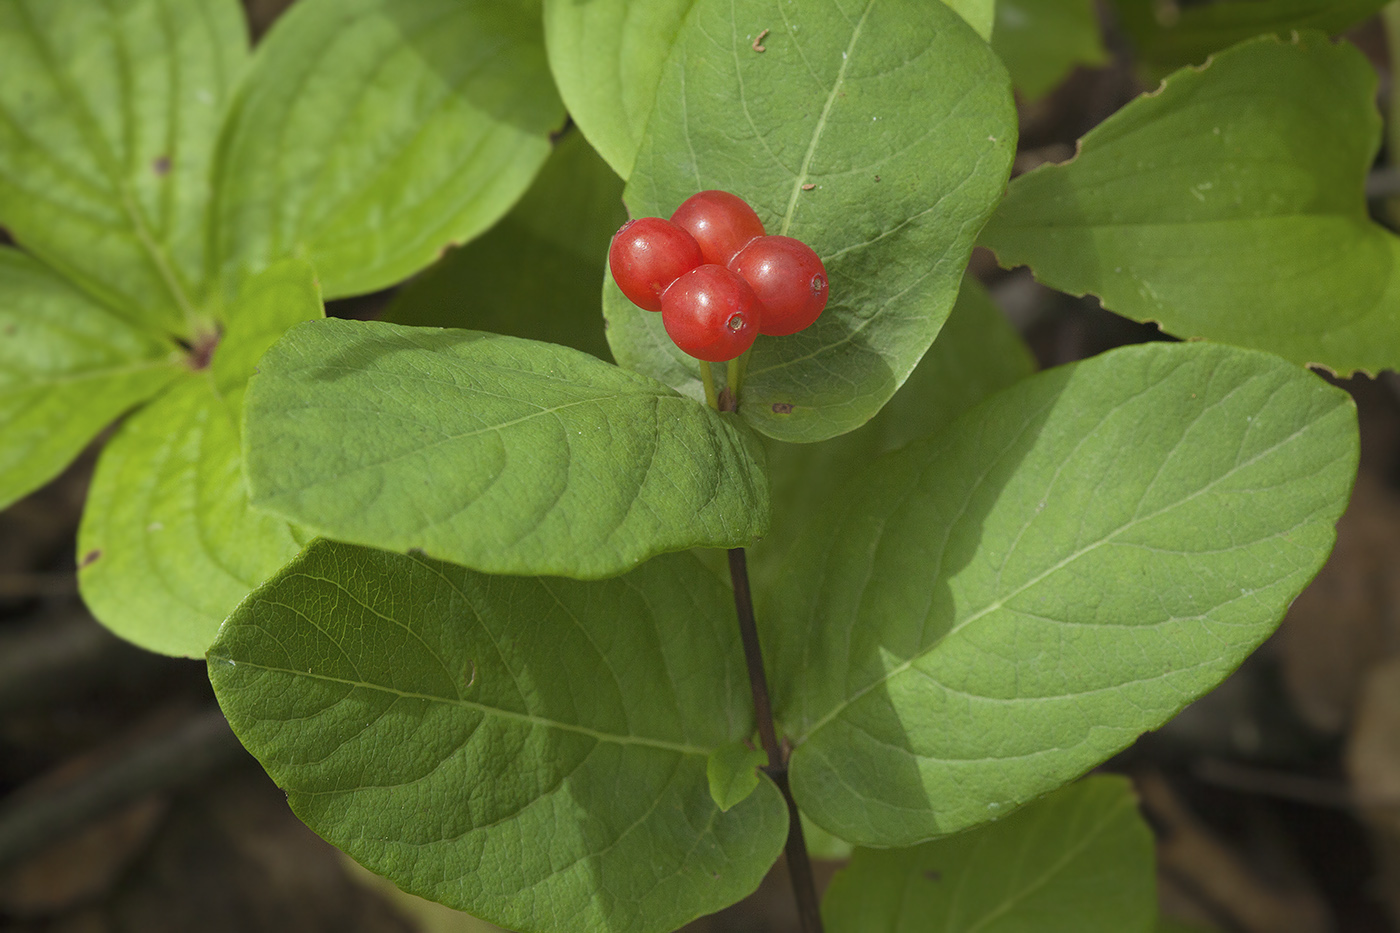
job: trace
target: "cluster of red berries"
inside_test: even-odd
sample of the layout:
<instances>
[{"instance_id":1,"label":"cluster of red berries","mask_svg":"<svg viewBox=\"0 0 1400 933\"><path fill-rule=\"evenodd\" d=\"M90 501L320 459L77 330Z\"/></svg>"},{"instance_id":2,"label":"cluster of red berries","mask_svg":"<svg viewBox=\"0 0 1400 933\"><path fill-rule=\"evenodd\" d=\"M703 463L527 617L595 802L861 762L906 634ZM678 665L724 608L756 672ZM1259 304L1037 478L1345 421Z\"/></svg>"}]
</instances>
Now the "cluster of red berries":
<instances>
[{"instance_id":1,"label":"cluster of red berries","mask_svg":"<svg viewBox=\"0 0 1400 933\"><path fill-rule=\"evenodd\" d=\"M681 350L696 358L712 362L728 361L746 352L759 334L778 336L796 333L813 324L827 303L827 279L822 261L805 243L787 236L768 236L754 210L742 199L725 191L706 190L689 197L668 220L650 217L627 222L613 238L608 256L612 275L627 298L645 310L661 312L666 332Z\"/></svg>"}]
</instances>

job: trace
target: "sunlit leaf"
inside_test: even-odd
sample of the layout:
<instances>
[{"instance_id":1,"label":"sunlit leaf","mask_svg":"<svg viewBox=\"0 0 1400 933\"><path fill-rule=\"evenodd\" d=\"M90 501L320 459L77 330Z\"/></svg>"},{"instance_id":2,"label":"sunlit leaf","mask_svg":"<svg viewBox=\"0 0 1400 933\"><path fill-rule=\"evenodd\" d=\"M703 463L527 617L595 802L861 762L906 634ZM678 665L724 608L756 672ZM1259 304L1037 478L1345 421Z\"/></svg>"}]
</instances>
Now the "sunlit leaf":
<instances>
[{"instance_id":1,"label":"sunlit leaf","mask_svg":"<svg viewBox=\"0 0 1400 933\"><path fill-rule=\"evenodd\" d=\"M1085 136L1074 161L1040 168L1012 181L1008 195L982 236L1004 266L1029 265L1042 283L1075 294L1095 294L1107 308L1138 320L1159 322L1168 333L1266 349L1300 363L1318 363L1343 374L1400 366L1400 239L1368 218L1362 186L1379 144L1380 120L1374 105L1375 71L1351 45L1334 45L1318 32L1287 39L1265 38L1221 53L1204 69L1187 68L1170 77L1160 91L1134 101Z\"/></svg>"},{"instance_id":2,"label":"sunlit leaf","mask_svg":"<svg viewBox=\"0 0 1400 933\"><path fill-rule=\"evenodd\" d=\"M98 432L131 407L157 393L184 371L174 345L142 333L39 263L16 250L0 247L0 509L43 484L64 468Z\"/></svg>"},{"instance_id":3,"label":"sunlit leaf","mask_svg":"<svg viewBox=\"0 0 1400 933\"><path fill-rule=\"evenodd\" d=\"M296 328L263 357L246 399L248 474L255 504L331 538L400 551L411 549L488 572L597 578L621 573L657 553L697 546L744 546L768 527L768 486L758 439L731 415L721 415L649 379L566 347L477 332L328 320Z\"/></svg>"},{"instance_id":4,"label":"sunlit leaf","mask_svg":"<svg viewBox=\"0 0 1400 933\"><path fill-rule=\"evenodd\" d=\"M545 61L539 6L523 0L302 0L279 19L258 50L222 143L216 240L227 273L236 281L243 270L257 270L284 256L304 256L315 265L328 298L371 291L396 283L434 261L448 245L468 240L494 224L522 194L549 153L548 133L560 126L564 115Z\"/></svg>"},{"instance_id":5,"label":"sunlit leaf","mask_svg":"<svg viewBox=\"0 0 1400 933\"><path fill-rule=\"evenodd\" d=\"M212 319L202 308L209 271L206 253L210 171L219 128L248 54L242 6L234 0L114 0L102 3L8 0L0 5L0 222L26 248L135 324L186 335Z\"/></svg>"}]
</instances>

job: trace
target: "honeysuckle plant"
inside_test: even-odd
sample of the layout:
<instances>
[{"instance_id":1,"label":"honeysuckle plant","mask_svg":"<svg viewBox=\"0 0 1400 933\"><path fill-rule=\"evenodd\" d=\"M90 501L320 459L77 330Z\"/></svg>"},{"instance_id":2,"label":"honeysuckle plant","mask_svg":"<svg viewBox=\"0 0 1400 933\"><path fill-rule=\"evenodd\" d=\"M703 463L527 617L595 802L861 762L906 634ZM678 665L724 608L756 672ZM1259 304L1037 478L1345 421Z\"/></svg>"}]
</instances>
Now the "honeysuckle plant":
<instances>
[{"instance_id":1,"label":"honeysuckle plant","mask_svg":"<svg viewBox=\"0 0 1400 933\"><path fill-rule=\"evenodd\" d=\"M1009 180L1018 136L1014 95L1042 96L1075 64L1105 61L1092 4L1019 0L299 0L252 53L235 0L0 0L0 222L17 245L0 249L0 501L10 502L51 478L111 422L79 533L82 596L105 626L154 651L207 657L213 687L234 731L319 834L404 889L521 931L669 931L747 896L785 849L806 930L920 929L1155 930L1152 842L1125 780L1087 773L1224 679L1266 637L1327 557L1356 472L1358 432L1350 397L1309 370L1376 372L1400 361L1393 234L1368 219L1362 184L1380 142L1373 71L1358 50L1331 38L1380 4L1229 0L1167 20L1118 4L1142 74L1167 78L1085 136L1075 159ZM608 238L626 217L667 216L690 195L716 188L752 204L767 231L810 244L830 279L826 310L799 334L758 338L709 405L700 367L606 275ZM1185 339L1126 347L1041 373L966 266L977 242L1044 282ZM320 300L377 291L421 272L374 322L324 318ZM803 827L820 854L854 853L818 908Z\"/></svg>"}]
</instances>

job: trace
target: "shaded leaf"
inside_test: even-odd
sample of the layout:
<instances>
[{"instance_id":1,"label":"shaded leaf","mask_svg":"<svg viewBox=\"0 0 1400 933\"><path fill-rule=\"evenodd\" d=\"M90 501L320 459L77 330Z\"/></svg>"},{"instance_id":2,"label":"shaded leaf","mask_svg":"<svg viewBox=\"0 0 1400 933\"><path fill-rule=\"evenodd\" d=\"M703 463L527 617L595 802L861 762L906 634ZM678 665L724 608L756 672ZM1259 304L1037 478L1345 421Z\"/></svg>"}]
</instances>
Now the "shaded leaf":
<instances>
[{"instance_id":1,"label":"shaded leaf","mask_svg":"<svg viewBox=\"0 0 1400 933\"><path fill-rule=\"evenodd\" d=\"M1218 683L1265 638L1329 553L1358 462L1355 409L1346 393L1271 355L1215 345L1158 343L1126 348L1021 381L972 409L941 433L886 455L860 474L792 561L762 623L778 716L797 745L790 762L793 793L811 819L858 845L907 845L973 825L1062 784L1115 753Z\"/></svg>"},{"instance_id":2,"label":"shaded leaf","mask_svg":"<svg viewBox=\"0 0 1400 933\"><path fill-rule=\"evenodd\" d=\"M706 771L710 795L717 806L725 813L747 798L758 788L760 781L758 770L767 760L764 752L740 741L716 748L707 759Z\"/></svg>"},{"instance_id":3,"label":"shaded leaf","mask_svg":"<svg viewBox=\"0 0 1400 933\"><path fill-rule=\"evenodd\" d=\"M611 237L626 220L620 180L577 131L562 138L529 191L501 222L475 241L449 252L443 260L404 286L383 318L391 323L462 327L563 344L610 360L598 301Z\"/></svg>"},{"instance_id":4,"label":"shaded leaf","mask_svg":"<svg viewBox=\"0 0 1400 933\"><path fill-rule=\"evenodd\" d=\"M1368 219L1362 184L1379 144L1380 122L1374 106L1375 72L1357 49L1309 32L1292 40L1263 39L1223 52L1203 69L1185 69L1169 78L1161 90L1132 102L1083 138L1079 155L1071 163L1044 166L1017 179L982 236L1004 266L1029 265L1040 281L1065 292L1099 295L1105 307L1134 319L1157 321L1170 333L1266 349L1300 363L1317 363L1342 373L1400 366L1400 240Z\"/></svg>"},{"instance_id":5,"label":"shaded leaf","mask_svg":"<svg viewBox=\"0 0 1400 933\"><path fill-rule=\"evenodd\" d=\"M369 292L397 282L432 262L447 245L475 237L502 216L525 190L549 152L548 133L562 123L563 112L545 63L538 3L475 0L303 0L280 18L257 51L255 68L243 87L222 144L216 234L226 273L257 270L284 256L302 255L315 265L327 298Z\"/></svg>"},{"instance_id":6,"label":"shaded leaf","mask_svg":"<svg viewBox=\"0 0 1400 933\"><path fill-rule=\"evenodd\" d=\"M100 622L119 635L150 650L173 655L200 656L205 652L225 617L244 596L297 553L296 532L281 520L249 509L239 442L238 402L260 352L292 323L321 316L322 310L309 265L289 260L252 279L230 311L230 324L206 371L190 374L120 427L100 457L79 530L79 582L84 600Z\"/></svg>"},{"instance_id":7,"label":"shaded leaf","mask_svg":"<svg viewBox=\"0 0 1400 933\"><path fill-rule=\"evenodd\" d=\"M1141 60L1154 69L1164 72L1184 65L1204 62L1209 55L1259 35L1272 34L1287 35L1296 30L1314 29L1337 34L1375 14L1387 0L1229 0L1200 4L1160 6L1135 0L1113 0L1119 22L1130 37Z\"/></svg>"},{"instance_id":8,"label":"shaded leaf","mask_svg":"<svg viewBox=\"0 0 1400 933\"><path fill-rule=\"evenodd\" d=\"M937 930L941 933L1151 933L1157 922L1153 834L1138 812L1130 782L1118 776L1090 777L1031 804L1000 821L911 849L857 850L851 864L834 878L823 902L823 917L831 933L875 930L908 933Z\"/></svg>"},{"instance_id":9,"label":"shaded leaf","mask_svg":"<svg viewBox=\"0 0 1400 933\"><path fill-rule=\"evenodd\" d=\"M242 7L234 0L117 0L105 3L54 3L41 0L10 0L0 4L0 222L29 250L136 325L186 334L209 322L200 310L209 269L205 253L209 179L218 130L248 54Z\"/></svg>"},{"instance_id":10,"label":"shaded leaf","mask_svg":"<svg viewBox=\"0 0 1400 933\"><path fill-rule=\"evenodd\" d=\"M16 250L0 247L0 509L53 478L106 426L126 410L156 393L184 371L174 347L139 331L98 304L44 266Z\"/></svg>"},{"instance_id":11,"label":"shaded leaf","mask_svg":"<svg viewBox=\"0 0 1400 933\"><path fill-rule=\"evenodd\" d=\"M991 44L1008 68L1016 88L1032 100L1043 97L1062 81L1076 65L1106 65L1109 56L1103 45L1097 11L1093 0L998 0L996 7L996 25Z\"/></svg>"},{"instance_id":12,"label":"shaded leaf","mask_svg":"<svg viewBox=\"0 0 1400 933\"><path fill-rule=\"evenodd\" d=\"M749 563L762 616L768 612L766 601L787 572L793 550L816 523L849 494L858 472L876 457L942 429L983 398L1029 375L1035 366L1027 348L977 280L965 276L959 296L945 326L906 383L875 418L857 430L817 444L798 445L769 440L765 446L772 487L773 519L768 533L749 551Z\"/></svg>"},{"instance_id":13,"label":"shaded leaf","mask_svg":"<svg viewBox=\"0 0 1400 933\"><path fill-rule=\"evenodd\" d=\"M330 537L400 551L412 549L491 573L535 573L590 578L615 575L660 552L696 546L743 546L768 527L768 487L758 440L737 421L682 397L660 384L569 348L483 333L328 320L296 328L264 357L246 399L248 474L255 504Z\"/></svg>"},{"instance_id":14,"label":"shaded leaf","mask_svg":"<svg viewBox=\"0 0 1400 933\"><path fill-rule=\"evenodd\" d=\"M954 302L974 235L1001 194L1015 147L1016 121L1006 72L986 44L946 5L915 0L873 0L849 10L832 0L795 5L769 0L702 0L694 9L658 89L656 118L649 123L625 195L632 216L667 215L698 189L717 188L737 193L753 205L769 231L805 240L822 257L830 278L830 302L816 325L792 337L759 337L749 358L740 407L741 417L769 436L805 443L851 431L870 418L899 387L933 340ZM609 279L603 294L609 341L618 363L656 377L696 398L702 398L696 362L673 346L658 316L632 306ZM748 36L757 22L774 25L762 55L751 51Z\"/></svg>"},{"instance_id":15,"label":"shaded leaf","mask_svg":"<svg viewBox=\"0 0 1400 933\"><path fill-rule=\"evenodd\" d=\"M593 0L584 4L573 0L544 0L544 28L550 66L567 109L587 139L621 178L628 178L654 100L662 70L695 0Z\"/></svg>"},{"instance_id":16,"label":"shaded leaf","mask_svg":"<svg viewBox=\"0 0 1400 933\"><path fill-rule=\"evenodd\" d=\"M786 832L786 804L770 781L725 814L707 790L706 761L711 752L748 734L754 725L729 593L687 554L657 558L625 577L596 583L486 575L415 557L319 541L237 610L210 651L210 677L234 731L283 788L297 816L366 866L412 892L519 930L667 931L738 900L755 889L782 847Z\"/></svg>"}]
</instances>

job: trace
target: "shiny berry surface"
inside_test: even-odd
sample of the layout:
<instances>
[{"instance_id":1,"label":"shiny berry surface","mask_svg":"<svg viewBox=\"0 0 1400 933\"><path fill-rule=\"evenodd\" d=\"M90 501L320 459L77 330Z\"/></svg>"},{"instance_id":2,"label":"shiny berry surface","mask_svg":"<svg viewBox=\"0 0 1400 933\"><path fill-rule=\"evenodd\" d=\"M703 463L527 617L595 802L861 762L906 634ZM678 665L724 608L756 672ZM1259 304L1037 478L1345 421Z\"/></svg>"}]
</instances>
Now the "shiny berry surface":
<instances>
[{"instance_id":1,"label":"shiny berry surface","mask_svg":"<svg viewBox=\"0 0 1400 933\"><path fill-rule=\"evenodd\" d=\"M725 191L706 190L691 196L672 214L671 221L691 234L699 245L705 262L726 266L734 255L755 238L763 236L765 232L761 221L751 207L742 199Z\"/></svg>"},{"instance_id":2,"label":"shiny berry surface","mask_svg":"<svg viewBox=\"0 0 1400 933\"><path fill-rule=\"evenodd\" d=\"M680 276L702 264L704 260L699 246L687 232L662 218L649 217L627 222L614 236L609 251L609 265L614 279L626 297L638 306L650 311L661 311L661 294Z\"/></svg>"},{"instance_id":3,"label":"shiny berry surface","mask_svg":"<svg viewBox=\"0 0 1400 933\"><path fill-rule=\"evenodd\" d=\"M738 275L716 264L705 264L683 275L664 293L661 318L668 334L678 347L692 357L712 362L723 362L737 357L750 347L758 335L761 310L753 291Z\"/></svg>"},{"instance_id":4,"label":"shiny berry surface","mask_svg":"<svg viewBox=\"0 0 1400 933\"><path fill-rule=\"evenodd\" d=\"M800 240L776 235L755 239L729 262L729 268L738 274L750 285L763 307L760 333L773 336L789 335L803 330L816 321L827 303L828 285L824 265L814 251Z\"/></svg>"}]
</instances>

